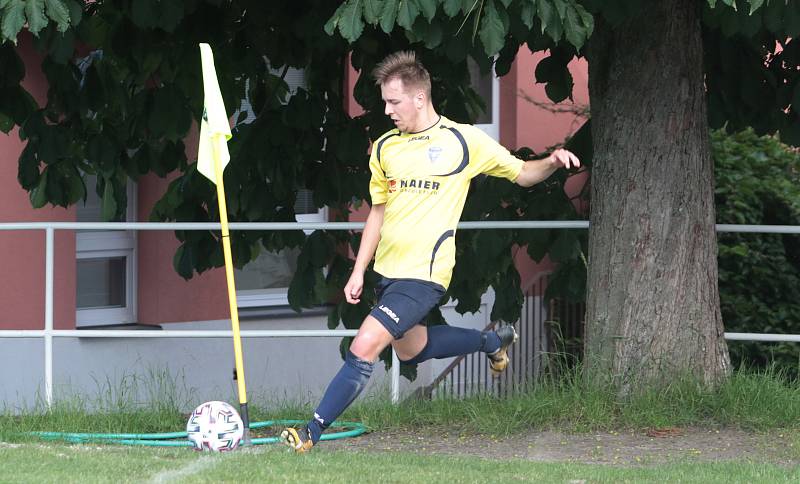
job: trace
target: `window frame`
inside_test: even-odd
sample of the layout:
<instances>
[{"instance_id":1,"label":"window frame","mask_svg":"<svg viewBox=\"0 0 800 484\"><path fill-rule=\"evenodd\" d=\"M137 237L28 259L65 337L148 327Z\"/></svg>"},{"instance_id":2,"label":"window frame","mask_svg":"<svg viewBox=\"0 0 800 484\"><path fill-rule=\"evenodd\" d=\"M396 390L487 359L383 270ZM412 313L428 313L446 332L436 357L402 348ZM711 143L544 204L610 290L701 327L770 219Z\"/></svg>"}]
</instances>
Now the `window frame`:
<instances>
[{"instance_id":1,"label":"window frame","mask_svg":"<svg viewBox=\"0 0 800 484\"><path fill-rule=\"evenodd\" d=\"M254 289L248 289L244 290L236 289L237 306L240 308L256 308L282 306L288 306L288 287L282 288ZM308 214L297 214L295 218L297 222L325 222L328 218L328 208L324 207L316 213ZM305 230L307 236L314 230ZM246 270L246 266L241 270Z\"/></svg>"},{"instance_id":2,"label":"window frame","mask_svg":"<svg viewBox=\"0 0 800 484\"><path fill-rule=\"evenodd\" d=\"M494 139L499 141L500 135L500 110L499 79L495 72L494 64L493 64L490 71L487 75L491 77L492 82L491 89L491 106L489 106L491 114L492 123L475 124L475 126L483 131Z\"/></svg>"},{"instance_id":3,"label":"window frame","mask_svg":"<svg viewBox=\"0 0 800 484\"><path fill-rule=\"evenodd\" d=\"M288 286L279 288L255 289L236 289L237 307L245 309L266 308L284 306L288 306ZM290 94L294 93L297 88L305 86L304 69L289 68L285 79L288 85ZM323 207L315 213L297 214L294 219L298 222L324 222L328 220L328 207ZM233 119L238 119L243 109L249 110L249 104L247 99L243 99L241 105L233 114ZM251 122L254 118L253 112L248 112L248 116L240 122L245 123ZM307 236L314 230L305 230ZM276 75L279 71L272 70ZM246 270L247 266L241 270Z\"/></svg>"},{"instance_id":4,"label":"window frame","mask_svg":"<svg viewBox=\"0 0 800 484\"><path fill-rule=\"evenodd\" d=\"M138 264L137 237L136 231L126 230L100 231L96 229L85 231L76 231L76 263L81 260L94 259L104 259L120 257L125 257L125 305L121 307L76 308L76 328L82 328L128 324L135 324L138 319L138 292L137 288L138 282L137 268ZM126 222L136 220L136 184L129 180L126 188L128 201L127 205ZM75 289L77 298L78 285L76 272L76 280Z\"/></svg>"}]
</instances>

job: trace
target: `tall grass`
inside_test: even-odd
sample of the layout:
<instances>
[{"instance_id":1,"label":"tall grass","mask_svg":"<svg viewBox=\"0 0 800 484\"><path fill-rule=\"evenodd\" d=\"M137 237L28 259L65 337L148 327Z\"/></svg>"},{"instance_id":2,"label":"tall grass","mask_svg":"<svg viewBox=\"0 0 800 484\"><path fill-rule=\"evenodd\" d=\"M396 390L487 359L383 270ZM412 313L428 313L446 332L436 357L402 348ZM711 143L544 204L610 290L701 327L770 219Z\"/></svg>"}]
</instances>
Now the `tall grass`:
<instances>
[{"instance_id":1,"label":"tall grass","mask_svg":"<svg viewBox=\"0 0 800 484\"><path fill-rule=\"evenodd\" d=\"M18 435L25 432L37 430L63 432L124 433L133 432L160 432L173 430L185 426L184 410L192 392L184 386L182 373L174 375L164 368L147 367L142 374L128 373L116 378L107 375L101 379L95 378L96 393L92 395L83 395L70 392L67 385L62 386L50 407L39 397L33 407L24 411L5 409L0 420L0 436Z\"/></svg>"},{"instance_id":2,"label":"tall grass","mask_svg":"<svg viewBox=\"0 0 800 484\"><path fill-rule=\"evenodd\" d=\"M517 395L501 398L486 395L460 400L446 398L432 401L409 401L397 406L376 400L361 402L342 418L358 419L375 428L386 428L426 426L442 426L470 432L507 434L537 429L550 429L570 432L674 426L699 426L703 427L730 426L751 430L764 430L772 428L796 428L800 423L800 385L785 378L783 374L773 369L759 371L741 370L736 372L718 388L711 390L688 377L625 399L620 399L612 389L587 383L578 367L556 379L546 380Z\"/></svg>"},{"instance_id":3,"label":"tall grass","mask_svg":"<svg viewBox=\"0 0 800 484\"><path fill-rule=\"evenodd\" d=\"M719 427L730 426L751 430L797 428L800 423L800 386L775 370L739 370L715 390L707 389L691 378L684 378L621 401L610 388L588 384L578 368L541 382L525 391L506 398L483 395L465 399L409 400L393 406L384 396L375 396L361 400L343 415L339 420L357 420L376 430L427 427L446 428L453 431L499 435L545 429L571 432L675 426ZM76 396L60 400L51 408L41 407L17 416L7 412L0 418L0 438L7 439L24 432L36 430L84 432L159 432L183 430L186 420L185 408L190 392L182 388L179 379L169 377L167 372L150 372L149 381L138 378L122 379L115 387L108 381L99 386L99 394L92 399ZM308 404L284 400L271 402L268 408L249 403L251 421L308 417L313 409ZM147 404L139 399L147 395Z\"/></svg>"}]
</instances>

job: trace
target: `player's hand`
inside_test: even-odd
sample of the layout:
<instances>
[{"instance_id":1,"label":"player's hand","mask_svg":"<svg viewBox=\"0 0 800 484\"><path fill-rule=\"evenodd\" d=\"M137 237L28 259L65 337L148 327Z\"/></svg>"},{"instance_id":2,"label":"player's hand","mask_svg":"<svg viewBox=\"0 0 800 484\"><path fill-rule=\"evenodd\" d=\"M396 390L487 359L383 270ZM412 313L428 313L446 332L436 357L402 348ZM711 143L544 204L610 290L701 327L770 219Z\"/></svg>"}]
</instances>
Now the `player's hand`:
<instances>
[{"instance_id":1,"label":"player's hand","mask_svg":"<svg viewBox=\"0 0 800 484\"><path fill-rule=\"evenodd\" d=\"M550 163L558 168L562 167L566 169L575 168L580 168L580 162L576 155L569 151L564 149L557 149L550 154L549 159Z\"/></svg>"},{"instance_id":2,"label":"player's hand","mask_svg":"<svg viewBox=\"0 0 800 484\"><path fill-rule=\"evenodd\" d=\"M363 288L363 274L356 271L351 274L351 275L347 283L344 288L344 294L347 302L351 304L359 304Z\"/></svg>"}]
</instances>

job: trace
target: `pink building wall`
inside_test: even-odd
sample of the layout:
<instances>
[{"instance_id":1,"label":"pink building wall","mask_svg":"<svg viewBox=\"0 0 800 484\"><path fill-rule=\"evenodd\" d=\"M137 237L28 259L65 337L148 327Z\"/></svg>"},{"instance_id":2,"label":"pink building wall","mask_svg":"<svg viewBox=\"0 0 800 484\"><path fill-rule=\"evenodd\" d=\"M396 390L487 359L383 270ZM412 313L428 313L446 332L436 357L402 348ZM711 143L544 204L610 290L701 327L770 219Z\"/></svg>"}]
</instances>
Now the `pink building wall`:
<instances>
[{"instance_id":1,"label":"pink building wall","mask_svg":"<svg viewBox=\"0 0 800 484\"><path fill-rule=\"evenodd\" d=\"M224 269L210 270L187 281L178 275L173 267L173 257L179 245L173 231L140 231L138 238L138 289L138 319L141 324L157 324L165 322L179 322L199 320L230 319L230 314L226 279ZM171 180L177 177L176 173L164 180L152 174L140 179L138 186L138 201L137 212L141 221L147 221L155 204L165 193ZM187 148L187 156L190 160L195 158L198 142L198 132L195 126L190 135L185 141Z\"/></svg>"},{"instance_id":2,"label":"pink building wall","mask_svg":"<svg viewBox=\"0 0 800 484\"><path fill-rule=\"evenodd\" d=\"M0 325L0 329L43 329L45 306L45 230L31 231L0 231ZM24 145L20 139L18 129L14 128L8 135L0 134L0 180L4 181L0 194L0 222L30 222L75 221L75 208L66 209L49 206L37 210L33 209L27 192L22 189L17 181L18 159ZM75 328L75 237L73 231L56 231L54 242L54 327L61 329ZM41 106L46 103L47 85L39 66L41 59L31 46L30 35L22 34L20 44L20 55L25 63L26 75L23 84Z\"/></svg>"},{"instance_id":3,"label":"pink building wall","mask_svg":"<svg viewBox=\"0 0 800 484\"><path fill-rule=\"evenodd\" d=\"M139 322L145 324L186 321L223 319L230 318L224 270L214 270L185 281L176 274L172 265L172 258L178 243L172 231L140 231L138 235L138 278L137 285ZM44 325L45 281L45 231L0 231L0 302L0 329L42 329ZM51 206L33 210L27 193L17 183L18 159L24 146L15 127L8 135L0 134L0 178L3 182L0 191L0 222L75 222L76 208L65 209ZM76 244L74 231L57 230L55 234L54 255L54 327L58 329L74 329L76 325ZM24 33L20 38L19 53L25 64L26 74L23 85L34 97L41 107L46 103L47 82L40 68L41 58L32 47L30 36ZM137 220L147 221L154 204L166 190L169 181L152 175L141 178L137 187ZM197 138L195 133L192 140L186 140L190 150L196 150Z\"/></svg>"},{"instance_id":4,"label":"pink building wall","mask_svg":"<svg viewBox=\"0 0 800 484\"><path fill-rule=\"evenodd\" d=\"M500 143L510 149L516 149L526 146L539 153L562 142L583 124L584 119L566 112L555 113L547 108L553 105L545 93L544 84L536 84L534 74L536 66L546 55L540 52L533 54L526 50L521 50L509 73L500 79ZM573 100L566 100L559 104L560 108L588 106L588 67L585 61L572 61L569 68L574 80ZM530 259L523 247L516 251L514 259L521 276L521 285L523 289L536 281L541 273L552 271L554 266L547 257L539 264ZM586 176L580 175L569 179L565 189L570 196L577 194L586 181Z\"/></svg>"}]
</instances>

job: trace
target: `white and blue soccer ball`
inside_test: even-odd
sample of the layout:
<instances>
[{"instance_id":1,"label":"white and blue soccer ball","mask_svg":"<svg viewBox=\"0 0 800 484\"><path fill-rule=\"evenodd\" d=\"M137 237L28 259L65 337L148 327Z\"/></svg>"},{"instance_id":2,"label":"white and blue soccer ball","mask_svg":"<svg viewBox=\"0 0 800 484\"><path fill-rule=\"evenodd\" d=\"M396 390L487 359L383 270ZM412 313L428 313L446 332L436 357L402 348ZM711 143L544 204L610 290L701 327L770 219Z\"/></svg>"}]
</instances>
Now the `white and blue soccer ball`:
<instances>
[{"instance_id":1,"label":"white and blue soccer ball","mask_svg":"<svg viewBox=\"0 0 800 484\"><path fill-rule=\"evenodd\" d=\"M188 439L192 442L194 450L219 452L235 450L242 441L244 432L244 424L239 414L230 404L220 401L209 401L198 406L192 413L187 423Z\"/></svg>"}]
</instances>

